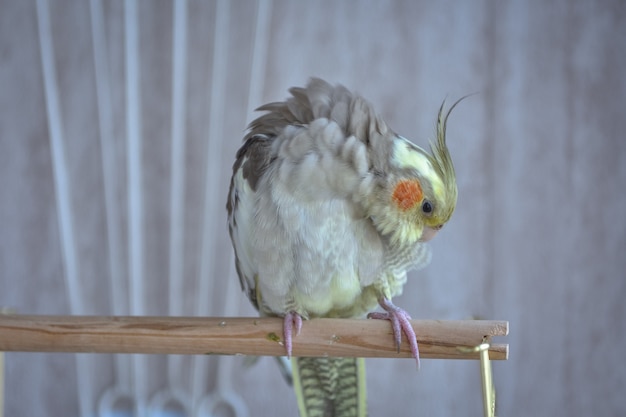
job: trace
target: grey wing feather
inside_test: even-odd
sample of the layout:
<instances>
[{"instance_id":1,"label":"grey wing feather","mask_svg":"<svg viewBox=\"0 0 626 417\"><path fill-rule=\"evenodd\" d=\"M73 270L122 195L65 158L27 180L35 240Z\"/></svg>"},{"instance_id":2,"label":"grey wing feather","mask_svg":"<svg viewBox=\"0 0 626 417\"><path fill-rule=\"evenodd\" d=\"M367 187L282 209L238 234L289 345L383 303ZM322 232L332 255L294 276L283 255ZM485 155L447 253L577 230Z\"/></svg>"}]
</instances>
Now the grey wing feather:
<instances>
[{"instance_id":1,"label":"grey wing feather","mask_svg":"<svg viewBox=\"0 0 626 417\"><path fill-rule=\"evenodd\" d=\"M291 96L286 101L269 103L258 109L267 112L252 121L234 165L228 204L230 232L235 249L237 269L243 288L258 309L279 311L282 307L275 307L279 300L287 296L281 289L291 287L295 278L288 273L289 263L297 264L294 243L303 238L294 229L302 226L292 214L295 205L302 204L305 210L320 201L342 200L351 212L345 220L359 222L361 250L358 268L362 283L367 286L372 283L384 263L384 244L369 222L356 192L365 195L371 194L368 187L374 187L380 172L384 172L387 166L390 131L365 99L351 93L344 86L333 86L322 80L313 77L306 88L291 88ZM272 308L264 309L257 286L268 284L256 281L272 275L272 288L263 294L273 298ZM274 251L265 244L259 245L259 240L268 239L268 235L272 236ZM272 266L273 259L281 259L281 266ZM256 238L254 245L248 242Z\"/></svg>"},{"instance_id":2,"label":"grey wing feather","mask_svg":"<svg viewBox=\"0 0 626 417\"><path fill-rule=\"evenodd\" d=\"M270 151L271 145L271 139L265 136L258 135L248 138L238 152L233 168L233 175L230 186L229 195L226 206L229 220L229 231L235 252L235 264L242 288L257 310L259 307L256 293L255 276L248 266L243 263L249 264L246 254L238 252L244 249L244 245L238 244L241 238L240 234L246 230L239 230L238 220L249 214L239 211L249 211L250 207L241 207L244 190L240 190L241 184L236 185L238 173L252 190L256 190L259 180L271 164L272 160Z\"/></svg>"}]
</instances>

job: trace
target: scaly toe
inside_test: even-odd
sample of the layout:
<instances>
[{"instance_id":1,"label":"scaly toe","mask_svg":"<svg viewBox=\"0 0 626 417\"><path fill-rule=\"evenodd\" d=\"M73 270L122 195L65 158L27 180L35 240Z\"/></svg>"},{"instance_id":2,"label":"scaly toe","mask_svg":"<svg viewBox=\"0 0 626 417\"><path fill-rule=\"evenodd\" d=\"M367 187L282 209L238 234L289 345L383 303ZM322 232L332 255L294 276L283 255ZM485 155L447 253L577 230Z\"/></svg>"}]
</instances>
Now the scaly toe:
<instances>
[{"instance_id":1,"label":"scaly toe","mask_svg":"<svg viewBox=\"0 0 626 417\"><path fill-rule=\"evenodd\" d=\"M300 334L301 329L302 325L302 317L298 313L294 312L290 312L285 315L283 323L283 328L284 344L288 358L292 357L292 346L293 332L295 326L296 336Z\"/></svg>"},{"instance_id":2,"label":"scaly toe","mask_svg":"<svg viewBox=\"0 0 626 417\"><path fill-rule=\"evenodd\" d=\"M402 333L406 335L412 355L415 359L419 369L420 363L418 345L415 333L410 322L411 318L409 314L404 310L394 305L387 299L381 299L380 304L386 312L375 312L368 314L367 318L388 320L391 322L395 344L399 353L400 349Z\"/></svg>"}]
</instances>

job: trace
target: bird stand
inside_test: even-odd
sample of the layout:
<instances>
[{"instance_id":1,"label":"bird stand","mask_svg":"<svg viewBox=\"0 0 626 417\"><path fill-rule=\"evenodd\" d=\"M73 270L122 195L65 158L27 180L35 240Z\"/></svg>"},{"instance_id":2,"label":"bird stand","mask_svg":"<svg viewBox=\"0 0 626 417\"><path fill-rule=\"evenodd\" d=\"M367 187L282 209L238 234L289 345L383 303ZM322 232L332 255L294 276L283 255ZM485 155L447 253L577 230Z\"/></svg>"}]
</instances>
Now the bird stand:
<instances>
[{"instance_id":1,"label":"bird stand","mask_svg":"<svg viewBox=\"0 0 626 417\"><path fill-rule=\"evenodd\" d=\"M174 354L212 354L268 356L285 356L282 338L283 319L273 317L212 317L82 316L0 315L0 351L91 353ZM508 360L508 344L491 344L492 337L507 336L509 327L507 321L471 320L410 320L419 343L421 359L480 359L483 391L484 416L489 417L495 416L495 394L490 360ZM405 339L398 350L394 343L391 326L384 320L318 318L305 321L300 334L293 341L293 356L316 357L411 358L411 352Z\"/></svg>"}]
</instances>

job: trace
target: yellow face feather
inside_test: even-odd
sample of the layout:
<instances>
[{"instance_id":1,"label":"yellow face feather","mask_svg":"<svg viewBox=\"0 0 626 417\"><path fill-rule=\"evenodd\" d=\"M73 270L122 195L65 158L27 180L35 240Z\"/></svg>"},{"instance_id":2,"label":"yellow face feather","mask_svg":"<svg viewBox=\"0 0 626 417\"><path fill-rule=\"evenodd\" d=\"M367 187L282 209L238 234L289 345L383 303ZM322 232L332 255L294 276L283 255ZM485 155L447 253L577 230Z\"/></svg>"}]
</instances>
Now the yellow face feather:
<instances>
[{"instance_id":1,"label":"yellow face feather","mask_svg":"<svg viewBox=\"0 0 626 417\"><path fill-rule=\"evenodd\" d=\"M393 241L400 243L407 243L419 240L428 240L449 220L455 208L457 199L457 188L454 167L446 143L446 127L449 114L463 98L453 104L448 112L444 114L443 110L445 102L441 106L438 114L436 135L437 139L435 143L431 143L430 153L401 137L397 138L394 142L391 158L392 165L411 174L407 177L403 176L394 184L391 193L391 203L395 206L397 218L395 222L390 220L383 228L389 230Z\"/></svg>"},{"instance_id":2,"label":"yellow face feather","mask_svg":"<svg viewBox=\"0 0 626 417\"><path fill-rule=\"evenodd\" d=\"M424 150L402 138L394 143L393 159L394 165L404 169L411 169L419 172L421 176L429 181L435 197L439 199L443 198L444 190L444 184L433 167L432 158Z\"/></svg>"}]
</instances>

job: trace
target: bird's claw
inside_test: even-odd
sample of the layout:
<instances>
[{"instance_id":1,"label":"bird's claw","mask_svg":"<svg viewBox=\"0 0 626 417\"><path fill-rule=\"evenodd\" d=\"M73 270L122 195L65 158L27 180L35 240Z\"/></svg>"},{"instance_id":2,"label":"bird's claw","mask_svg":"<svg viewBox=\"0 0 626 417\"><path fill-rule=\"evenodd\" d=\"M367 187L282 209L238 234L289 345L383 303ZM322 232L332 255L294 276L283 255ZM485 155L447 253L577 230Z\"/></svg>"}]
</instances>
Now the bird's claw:
<instances>
[{"instance_id":1,"label":"bird's claw","mask_svg":"<svg viewBox=\"0 0 626 417\"><path fill-rule=\"evenodd\" d=\"M284 318L283 329L284 343L288 358L292 356L292 339L294 327L296 332L296 337L300 333L302 325L302 317L297 313L292 311L286 314Z\"/></svg>"},{"instance_id":2,"label":"bird's claw","mask_svg":"<svg viewBox=\"0 0 626 417\"><path fill-rule=\"evenodd\" d=\"M398 353L400 350L402 331L406 335L412 355L416 359L418 369L420 365L419 350L416 335L410 322L411 318L409 314L404 310L392 304L390 300L384 298L379 301L381 306L386 312L373 312L369 314L367 318L389 320L392 326L395 343Z\"/></svg>"}]
</instances>

